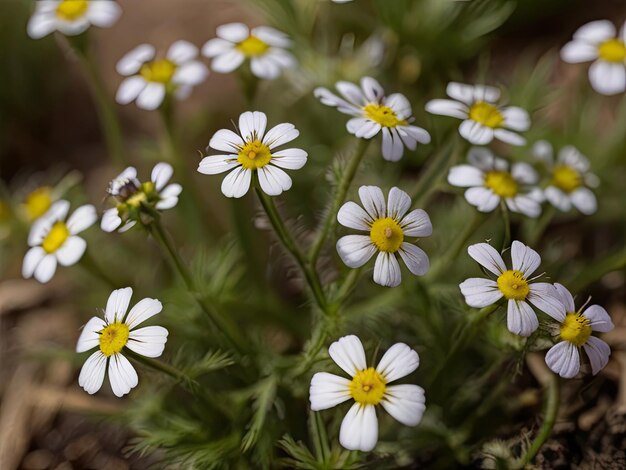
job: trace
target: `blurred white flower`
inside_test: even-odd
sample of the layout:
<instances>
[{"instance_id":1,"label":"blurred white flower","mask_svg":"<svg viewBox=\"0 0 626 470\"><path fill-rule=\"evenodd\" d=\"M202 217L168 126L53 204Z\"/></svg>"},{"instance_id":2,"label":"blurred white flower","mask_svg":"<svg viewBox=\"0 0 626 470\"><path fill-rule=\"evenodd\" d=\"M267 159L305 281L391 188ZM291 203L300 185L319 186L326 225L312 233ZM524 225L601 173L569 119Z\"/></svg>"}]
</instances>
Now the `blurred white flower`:
<instances>
[{"instance_id":1,"label":"blurred white flower","mask_svg":"<svg viewBox=\"0 0 626 470\"><path fill-rule=\"evenodd\" d=\"M182 191L182 185L175 183L167 185L173 173L173 168L169 163L161 162L152 169L150 182L141 183L137 178L137 170L133 167L128 167L109 184L106 192L115 200L115 207L104 211L101 223L101 229L107 232L111 232L117 229L122 232L131 228L139 219L142 209L146 206L156 210L165 210L175 207L178 202L178 197Z\"/></svg>"},{"instance_id":2,"label":"blurred white flower","mask_svg":"<svg viewBox=\"0 0 626 470\"><path fill-rule=\"evenodd\" d=\"M347 235L337 241L337 251L344 263L351 268L361 267L378 251L373 276L374 282L384 286L395 287L401 283L401 272L396 253L403 259L410 272L416 275L425 275L429 268L429 260L427 254L414 244L406 242L404 237L429 237L432 233L432 226L428 214L423 209L415 209L407 214L411 206L411 200L408 194L394 186L389 192L387 204L380 188L373 186L360 186L359 196L364 208L351 201L344 204L338 212L337 219L343 226L370 233L367 235Z\"/></svg>"},{"instance_id":3,"label":"blurred white flower","mask_svg":"<svg viewBox=\"0 0 626 470\"><path fill-rule=\"evenodd\" d=\"M250 29L244 23L230 23L219 26L216 30L217 37L206 42L202 49L202 55L212 59L211 67L213 71L220 73L228 73L238 68L246 59L250 59L250 67L253 74L258 78L271 80L277 78L283 69L295 67L296 61L293 55L285 49L293 44L287 35L271 27L261 26Z\"/></svg>"},{"instance_id":4,"label":"blurred white flower","mask_svg":"<svg viewBox=\"0 0 626 470\"><path fill-rule=\"evenodd\" d=\"M209 72L207 66L196 59L198 55L198 47L186 41L180 40L173 43L168 50L165 58L156 58L156 52L154 46L147 44L143 44L130 51L117 63L116 68L121 75L129 77L122 81L116 95L116 101L121 104L127 104L135 100L138 107L148 110L157 109L163 102L167 93L173 93L176 98L181 99L188 97L194 87L205 80Z\"/></svg>"},{"instance_id":5,"label":"blurred white flower","mask_svg":"<svg viewBox=\"0 0 626 470\"><path fill-rule=\"evenodd\" d=\"M515 131L527 131L530 126L530 119L528 114L523 108L511 106L503 107L496 103L500 98L500 90L493 87L478 85L474 86L451 82L447 87L447 95L454 100L442 99L436 99L429 101L426 105L426 110L433 114L455 117L463 120L459 128L459 132L463 138L476 145L485 145L490 143L494 138L510 144L519 146L525 144L526 140Z\"/></svg>"},{"instance_id":6,"label":"blurred white flower","mask_svg":"<svg viewBox=\"0 0 626 470\"><path fill-rule=\"evenodd\" d=\"M100 27L111 27L123 12L115 0L40 0L36 2L36 8L27 25L27 34L34 39L39 39L55 31L71 36L77 35L87 30L91 24Z\"/></svg>"},{"instance_id":7,"label":"blurred white flower","mask_svg":"<svg viewBox=\"0 0 626 470\"><path fill-rule=\"evenodd\" d=\"M370 139L382 131L382 154L385 159L391 161L397 161L402 158L404 151L404 146L414 151L418 142L423 144L430 143L430 135L426 130L409 124L413 121L411 106L406 97L400 93L396 93L386 96L382 87L376 80L370 77L362 77L361 82L361 87L349 82L341 81L336 83L336 87L343 98L334 94L327 89L322 87L315 89L314 94L323 104L335 107L341 112L355 117L349 120L346 125L348 132L359 138Z\"/></svg>"},{"instance_id":8,"label":"blurred white flower","mask_svg":"<svg viewBox=\"0 0 626 470\"><path fill-rule=\"evenodd\" d=\"M474 147L468 153L468 164L459 165L451 168L448 175L449 184L459 187L468 188L465 193L466 200L481 212L490 212L497 208L502 199L510 210L535 218L541 213L541 202L544 197L538 188L531 186L538 182L538 175L532 167L525 163L514 163L509 170L509 165L505 160L495 157L489 149Z\"/></svg>"},{"instance_id":9,"label":"blurred white flower","mask_svg":"<svg viewBox=\"0 0 626 470\"><path fill-rule=\"evenodd\" d=\"M416 426L420 422L425 409L425 394L422 388L414 384L389 385L389 383L404 377L416 370L419 365L419 355L405 343L396 343L384 354L376 368L367 367L365 354L361 341L354 334L340 338L329 347L329 354L338 366L350 376L351 380L334 374L319 372L312 377L310 392L311 410L317 411L331 408L350 399L355 401L341 423L339 439L342 446L350 450L371 451L376 445L378 438L378 423L375 407L380 405L399 422L408 426Z\"/></svg>"},{"instance_id":10,"label":"blurred white flower","mask_svg":"<svg viewBox=\"0 0 626 470\"><path fill-rule=\"evenodd\" d=\"M522 336L530 336L537 328L539 324L537 317L530 304L554 318L558 318L564 314L565 310L553 285L548 283L534 282L537 277L529 278L537 269L541 261L539 254L534 250L518 241L513 241L511 248L512 270L507 268L501 256L493 247L486 243L475 244L468 247L468 252L471 257L487 270L497 276L496 280L480 278L470 278L460 284L460 289L465 298L466 303L471 307L482 308L493 304L504 297L507 301L507 327L510 332Z\"/></svg>"},{"instance_id":11,"label":"blurred white flower","mask_svg":"<svg viewBox=\"0 0 626 470\"><path fill-rule=\"evenodd\" d=\"M578 63L594 61L589 70L589 79L594 90L605 95L612 95L624 92L626 88L626 23L618 35L612 22L605 20L597 20L589 23L581 27L574 33L573 40L567 43L561 50L561 59L569 63Z\"/></svg>"},{"instance_id":12,"label":"blurred white flower","mask_svg":"<svg viewBox=\"0 0 626 470\"><path fill-rule=\"evenodd\" d=\"M31 247L24 257L22 269L23 278L30 278L34 276L40 283L46 283L52 278L56 270L57 264L64 266L70 266L78 262L84 253L86 246L85 240L76 235L94 224L97 219L97 214L94 205L84 205L76 209L70 217L66 220L70 205L69 201L61 200L54 203L47 212L33 223L28 238L28 243Z\"/></svg>"},{"instance_id":13,"label":"blurred white flower","mask_svg":"<svg viewBox=\"0 0 626 470\"><path fill-rule=\"evenodd\" d=\"M207 156L199 163L198 172L210 175L231 171L222 182L221 190L225 196L239 198L246 194L250 186L253 172L257 174L261 189L270 196L275 196L291 188L292 180L282 168L293 170L302 168L306 162L308 154L303 149L292 148L276 151L277 148L299 137L299 131L290 123L280 123L266 132L267 118L264 113L256 111L252 112L248 111L240 115L238 133L225 129L218 130L210 140L209 146L226 154Z\"/></svg>"},{"instance_id":14,"label":"blurred white flower","mask_svg":"<svg viewBox=\"0 0 626 470\"><path fill-rule=\"evenodd\" d=\"M160 326L151 326L135 329L135 327L162 311L162 305L159 300L148 298L141 299L126 315L133 290L129 287L113 291L108 298L104 318L92 317L84 327L76 346L78 354L99 347L86 361L81 370L78 381L80 386L89 394L93 394L101 388L107 368L112 390L117 397L122 397L138 384L138 377L133 365L121 354L125 347L140 355L151 358L159 357L163 352L169 331Z\"/></svg>"},{"instance_id":15,"label":"blurred white flower","mask_svg":"<svg viewBox=\"0 0 626 470\"><path fill-rule=\"evenodd\" d=\"M559 151L557 161L554 161L552 146L546 140L535 142L532 150L535 158L546 164L552 176L548 185L543 191L546 199L556 208L565 212L570 210L573 205L582 213L588 215L595 213L597 209L597 201L594 194L588 187L596 187L599 182L597 176L589 172L589 161L574 146L566 146Z\"/></svg>"},{"instance_id":16,"label":"blurred white flower","mask_svg":"<svg viewBox=\"0 0 626 470\"><path fill-rule=\"evenodd\" d=\"M332 0L332 2L337 3L347 3L352 1L354 0Z\"/></svg>"},{"instance_id":17,"label":"blurred white flower","mask_svg":"<svg viewBox=\"0 0 626 470\"><path fill-rule=\"evenodd\" d=\"M580 367L580 359L579 348L583 348L590 360L593 376L607 365L610 354L610 347L599 338L592 336L592 332L600 332L605 333L613 330L614 326L609 315L605 309L598 305L592 305L583 311L576 310L573 296L563 285L556 283L554 285L565 310L553 318L560 323L558 333L560 341L547 352L545 359L548 366L552 371L564 378L573 378L578 374Z\"/></svg>"}]
</instances>

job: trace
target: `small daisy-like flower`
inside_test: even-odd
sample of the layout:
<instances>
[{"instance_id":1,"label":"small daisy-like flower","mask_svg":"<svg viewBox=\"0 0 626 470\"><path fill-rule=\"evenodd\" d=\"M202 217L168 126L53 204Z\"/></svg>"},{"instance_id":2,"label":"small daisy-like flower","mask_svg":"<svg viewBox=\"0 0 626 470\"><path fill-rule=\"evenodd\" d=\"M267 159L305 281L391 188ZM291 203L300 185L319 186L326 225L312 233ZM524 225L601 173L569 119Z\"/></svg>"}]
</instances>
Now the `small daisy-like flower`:
<instances>
[{"instance_id":1,"label":"small daisy-like flower","mask_svg":"<svg viewBox=\"0 0 626 470\"><path fill-rule=\"evenodd\" d=\"M293 181L282 168L293 170L301 169L306 164L308 153L301 149L293 148L276 151L277 148L297 138L300 134L293 124L287 123L278 124L265 133L267 118L263 112L253 111L240 114L238 134L228 129L222 129L216 132L211 139L209 145L212 148L226 153L222 155L214 155L203 158L198 167L198 172L210 175L231 171L222 182L221 190L225 196L239 198L246 194L250 186L253 172L256 172L261 189L270 196L276 196L289 189Z\"/></svg>"},{"instance_id":2,"label":"small daisy-like flower","mask_svg":"<svg viewBox=\"0 0 626 470\"><path fill-rule=\"evenodd\" d=\"M365 354L361 341L354 334L340 338L329 347L329 354L336 364L350 376L351 380L334 374L319 372L312 377L310 392L311 410L316 411L332 408L350 399L355 401L342 421L339 439L342 446L350 450L371 451L376 445L378 438L378 424L375 407L380 405L399 422L408 426L416 426L420 422L425 409L425 397L423 388L412 384L389 385L389 383L407 376L419 367L419 358L418 353L403 343L396 343L384 354L376 368L367 367Z\"/></svg>"},{"instance_id":3,"label":"small daisy-like flower","mask_svg":"<svg viewBox=\"0 0 626 470\"><path fill-rule=\"evenodd\" d=\"M383 286L396 287L401 283L401 272L396 253L403 259L410 272L416 275L425 275L429 268L429 259L426 253L414 244L405 241L405 237L429 237L432 233L432 224L425 210L418 209L408 212L411 206L411 200L408 194L394 186L389 192L387 204L380 188L373 186L360 186L359 196L364 208L351 201L345 203L340 209L337 216L338 221L346 227L370 233L367 235L348 235L339 239L336 246L339 255L345 264L351 268L361 267L378 251L373 276L374 282Z\"/></svg>"},{"instance_id":4,"label":"small daisy-like flower","mask_svg":"<svg viewBox=\"0 0 626 470\"><path fill-rule=\"evenodd\" d=\"M557 333L560 341L547 352L545 360L549 368L554 372L564 378L573 378L578 374L580 367L580 347L584 349L590 361L593 375L595 375L607 365L610 354L610 347L599 338L592 336L592 332L610 332L614 327L609 315L605 309L598 305L592 305L581 312L582 308L576 311L573 296L562 284L554 284L566 312L554 317L560 324Z\"/></svg>"},{"instance_id":5,"label":"small daisy-like flower","mask_svg":"<svg viewBox=\"0 0 626 470\"><path fill-rule=\"evenodd\" d=\"M503 107L497 104L500 97L500 90L494 87L477 85L473 86L452 82L447 85L447 94L453 100L443 99L430 100L426 105L426 110L433 114L455 117L463 120L459 128L459 132L463 138L476 145L485 145L490 143L494 138L512 145L520 146L525 144L526 140L515 131L527 131L530 126L530 119L528 113L520 107L510 106Z\"/></svg>"},{"instance_id":6,"label":"small daisy-like flower","mask_svg":"<svg viewBox=\"0 0 626 470\"><path fill-rule=\"evenodd\" d=\"M37 219L46 213L57 198L55 196L54 188L47 186L40 186L31 191L26 197L22 205L23 211L28 221L31 222Z\"/></svg>"},{"instance_id":7,"label":"small daisy-like flower","mask_svg":"<svg viewBox=\"0 0 626 470\"><path fill-rule=\"evenodd\" d=\"M145 357L154 358L162 355L169 331L161 326L151 326L135 329L141 323L162 311L162 304L158 299L143 298L127 313L133 290L129 287L115 290L109 296L103 318L92 317L85 326L77 342L76 351L80 353L99 347L86 361L81 370L78 381L80 386L89 394L94 394L101 388L107 368L112 391L118 397L122 397L138 384L138 377L134 368L122 353L125 347Z\"/></svg>"},{"instance_id":8,"label":"small daisy-like flower","mask_svg":"<svg viewBox=\"0 0 626 470\"><path fill-rule=\"evenodd\" d=\"M551 173L551 177L548 185L543 192L547 200L555 207L564 212L569 211L573 206L582 213L588 215L593 214L597 209L597 202L595 194L588 188L598 186L598 177L589 172L589 161L574 146L566 146L559 151L557 161L554 162L552 146L546 141L537 141L532 148L534 157L546 164Z\"/></svg>"},{"instance_id":9,"label":"small daisy-like flower","mask_svg":"<svg viewBox=\"0 0 626 470\"><path fill-rule=\"evenodd\" d=\"M354 116L346 125L348 132L359 138L369 139L382 132L382 154L385 159L391 161L398 161L403 155L405 146L414 151L418 143L426 144L430 142L430 134L425 130L409 123L413 121L411 105L404 95L397 93L386 96L384 90L376 80L370 77L363 77L361 81L361 87L349 82L340 81L335 86L343 98L337 96L322 86L314 91L315 96L325 105L336 107L342 113Z\"/></svg>"},{"instance_id":10,"label":"small daisy-like flower","mask_svg":"<svg viewBox=\"0 0 626 470\"><path fill-rule=\"evenodd\" d=\"M117 64L116 69L121 75L129 77L122 81L116 95L116 101L121 104L127 104L135 100L138 107L147 110L157 109L163 102L167 93L172 93L179 99L184 99L190 95L192 88L205 80L208 75L208 69L202 62L195 60L198 55L198 47L186 41L180 40L172 44L164 58L157 58L155 48L148 44L142 44L125 55Z\"/></svg>"},{"instance_id":11,"label":"small daisy-like flower","mask_svg":"<svg viewBox=\"0 0 626 470\"><path fill-rule=\"evenodd\" d=\"M564 308L553 285L548 283L534 282L536 278L529 278L539 267L541 259L536 251L518 241L513 241L511 248L512 270L507 268L501 256L493 247L486 243L481 243L469 246L468 251L469 255L483 267L497 277L496 279L470 278L460 284L460 289L465 298L466 303L471 307L482 308L493 304L504 297L507 301L507 327L510 332L522 336L529 336L538 328L538 319L530 304L554 318L564 315Z\"/></svg>"},{"instance_id":12,"label":"small daisy-like flower","mask_svg":"<svg viewBox=\"0 0 626 470\"><path fill-rule=\"evenodd\" d=\"M261 26L250 29L243 23L230 23L217 27L216 32L218 37L210 40L202 47L202 55L212 59L211 67L213 71L220 73L228 73L238 68L247 58L250 62L250 69L256 77L269 80L277 78L283 69L295 67L296 62L294 56L285 49L291 46L291 41L287 35L271 27Z\"/></svg>"},{"instance_id":13,"label":"small daisy-like flower","mask_svg":"<svg viewBox=\"0 0 626 470\"><path fill-rule=\"evenodd\" d=\"M468 154L468 163L452 167L449 172L448 181L453 186L468 188L465 193L466 200L481 212L492 212L499 204L502 199L510 210L535 218L541 213L541 191L537 188L530 186L538 183L538 175L532 167L525 163L515 163L509 169L509 164L505 160L495 157L487 148L471 148Z\"/></svg>"},{"instance_id":14,"label":"small daisy-like flower","mask_svg":"<svg viewBox=\"0 0 626 470\"><path fill-rule=\"evenodd\" d=\"M71 36L77 35L87 30L91 24L100 27L110 27L115 23L121 14L121 9L115 0L38 0L36 4L36 10L29 20L27 28L28 35L34 39L39 39L55 31Z\"/></svg>"},{"instance_id":15,"label":"small daisy-like flower","mask_svg":"<svg viewBox=\"0 0 626 470\"><path fill-rule=\"evenodd\" d=\"M70 217L66 220L70 205L68 201L62 200L54 203L47 212L33 223L28 239L28 243L31 248L24 257L22 269L23 278L30 278L34 276L40 283L46 283L52 278L56 270L57 264L64 266L70 266L78 262L84 253L86 246L85 240L77 235L94 224L97 219L97 214L94 205L84 205L76 209Z\"/></svg>"},{"instance_id":16,"label":"small daisy-like flower","mask_svg":"<svg viewBox=\"0 0 626 470\"><path fill-rule=\"evenodd\" d=\"M106 210L103 215L101 222L101 229L107 232L111 232L117 229L122 232L128 230L138 221L145 206L158 210L165 210L175 207L178 202L178 197L183 190L180 184L167 184L173 173L173 168L169 163L160 162L153 168L150 181L142 183L137 179L137 170L133 167L128 167L110 183L106 193L116 202L116 207Z\"/></svg>"},{"instance_id":17,"label":"small daisy-like flower","mask_svg":"<svg viewBox=\"0 0 626 470\"><path fill-rule=\"evenodd\" d=\"M574 33L573 40L567 43L561 50L561 59L569 63L580 63L594 61L589 70L589 79L594 90L605 95L612 95L624 92L626 88L626 23L618 35L612 22L605 20L591 22L581 27Z\"/></svg>"}]
</instances>

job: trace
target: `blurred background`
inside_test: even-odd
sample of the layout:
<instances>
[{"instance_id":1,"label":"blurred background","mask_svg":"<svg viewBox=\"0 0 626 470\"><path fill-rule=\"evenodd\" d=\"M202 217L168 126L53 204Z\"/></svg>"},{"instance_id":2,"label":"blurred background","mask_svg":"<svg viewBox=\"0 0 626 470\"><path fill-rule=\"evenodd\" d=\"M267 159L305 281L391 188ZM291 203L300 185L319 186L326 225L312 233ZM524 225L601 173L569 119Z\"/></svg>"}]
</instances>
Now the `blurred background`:
<instances>
[{"instance_id":1,"label":"blurred background","mask_svg":"<svg viewBox=\"0 0 626 470\"><path fill-rule=\"evenodd\" d=\"M454 124L434 119L422 110L426 100L442 96L448 80L504 85L508 100L533 112L529 141L547 137L558 146L571 142L592 160L592 170L602 178L601 210L591 218L559 217L546 233L541 248L556 258L576 257L579 272L611 250L625 249L626 107L624 96L608 98L594 94L586 80L586 67L563 64L557 52L580 25L595 19L610 19L620 26L626 18L624 0L478 0L459 2L443 0L355 0L352 4L336 5L320 0L118 0L124 14L113 28L89 30L104 84L112 98L122 78L115 71L115 63L134 46L146 42L164 51L174 40L185 39L201 47L221 24L240 20L250 25L268 24L291 35L301 68L271 83L262 83L253 106L268 113L270 123L291 122L302 132L298 143L310 153L306 172L293 172L294 188L284 197L304 239L323 205L325 172L335 153L344 153L351 143L344 129L345 117L320 105L311 94L316 85L331 86L338 78L354 81L367 74L379 78L387 90L404 92L411 101L418 124L432 132L434 143L407 154L400 164L390 169L375 151L366 165L388 183L401 175L406 185L415 182ZM81 267L59 270L50 285L20 279L28 227L11 219L33 189L69 181L67 193L75 201L88 201L103 209L106 183L123 169L109 160L100 129L97 111L80 64L62 35L32 41L26 34L26 24L33 9L33 1L2 0L0 10L0 469L159 468L160 452L127 454L137 434L121 419L109 418L128 404L105 393L90 397L76 385L80 361L72 354L81 324L106 302L109 288ZM571 396L572 414L539 456L538 465L544 468L568 468L573 454L583 468L626 468L626 349L626 288L624 269L606 275L585 290L611 313L617 329L606 338L613 345L613 358L599 381L583 389L584 405ZM214 74L175 108L186 160L193 173L212 134L249 109L235 74ZM170 274L152 245L105 234L94 226L86 237L102 269L141 292L151 292L167 284ZM157 112L142 111L133 104L117 107L131 161L145 173L162 157L162 125ZM196 246L227 243L238 222L219 190L220 178L193 174L203 202L210 209L218 232L213 240L189 241L181 249L189 255ZM297 305L301 285L282 272L280 260L259 283L259 288L272 286L286 302ZM448 217L463 217L468 208L445 190L430 196L430 205L451 208L433 224L446 227ZM201 222L186 220L179 214L166 215L176 237ZM528 393L528 403L514 412L522 423L524 410L540 410L540 395ZM296 347L278 331L271 330L278 349ZM245 199L247 218L260 224L251 196ZM445 249L446 236L426 243L429 253ZM266 249L256 262L263 266L277 257L276 250ZM515 149L514 156L529 160L528 149ZM525 233L524 221L515 221L515 233ZM541 379L529 374L529 384L538 384ZM252 242L265 246L265 234ZM565 278L574 279L576 273L563 271ZM491 236L483 227L483 239Z\"/></svg>"}]
</instances>

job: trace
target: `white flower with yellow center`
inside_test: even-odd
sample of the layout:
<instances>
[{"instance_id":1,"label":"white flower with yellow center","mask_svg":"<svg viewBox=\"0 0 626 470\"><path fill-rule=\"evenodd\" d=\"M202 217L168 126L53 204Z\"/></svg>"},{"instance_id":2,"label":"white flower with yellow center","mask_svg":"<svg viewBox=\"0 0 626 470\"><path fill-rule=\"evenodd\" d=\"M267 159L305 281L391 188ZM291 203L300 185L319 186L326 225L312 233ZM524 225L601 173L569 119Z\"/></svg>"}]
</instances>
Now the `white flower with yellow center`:
<instances>
[{"instance_id":1,"label":"white flower with yellow center","mask_svg":"<svg viewBox=\"0 0 626 470\"><path fill-rule=\"evenodd\" d=\"M336 83L336 88L343 97L339 97L323 87L315 89L314 94L325 105L336 107L340 112L353 116L347 123L346 127L349 132L359 138L370 139L382 132L382 154L385 159L391 161L397 161L402 158L405 146L414 151L418 143L426 144L430 142L430 135L425 129L409 124L413 121L411 105L404 95L397 93L386 96L384 90L376 80L370 77L362 77L361 82L361 87L349 82L341 81Z\"/></svg>"},{"instance_id":2,"label":"white flower with yellow center","mask_svg":"<svg viewBox=\"0 0 626 470\"><path fill-rule=\"evenodd\" d=\"M157 58L155 48L148 44L142 44L128 53L117 63L116 68L121 75L129 77L122 81L116 95L116 101L121 104L127 104L136 101L137 106L146 110L153 110L158 108L164 100L167 93L173 93L176 98L184 99L190 95L192 88L205 80L209 73L206 65L196 59L198 55L198 47L186 41L180 40L173 43L168 50L165 58Z\"/></svg>"},{"instance_id":3,"label":"white flower with yellow center","mask_svg":"<svg viewBox=\"0 0 626 470\"><path fill-rule=\"evenodd\" d=\"M425 409L425 397L423 388L412 384L389 385L389 383L407 376L419 367L419 355L405 343L396 343L384 354L376 368L367 367L365 354L361 341L354 334L340 338L329 347L329 354L336 364L350 376L350 380L334 374L319 372L312 377L310 392L311 410L317 411L331 408L351 399L355 402L342 421L339 438L341 445L350 450L371 451L376 445L378 438L378 424L375 407L380 405L399 422L408 426L416 426L420 422Z\"/></svg>"},{"instance_id":4,"label":"white flower with yellow center","mask_svg":"<svg viewBox=\"0 0 626 470\"><path fill-rule=\"evenodd\" d=\"M366 235L348 235L339 239L336 246L339 255L345 264L351 268L360 268L378 251L373 276L374 282L383 286L396 287L401 281L400 267L396 254L400 255L411 273L418 275L425 275L429 268L429 258L423 250L404 239L414 237L427 237L432 235L432 224L425 210L418 209L408 212L411 206L411 200L408 194L394 186L389 192L387 204L380 188L373 186L360 186L359 196L364 208L351 201L345 203L338 212L337 219L343 226L370 233Z\"/></svg>"},{"instance_id":5,"label":"white flower with yellow center","mask_svg":"<svg viewBox=\"0 0 626 470\"><path fill-rule=\"evenodd\" d=\"M543 191L545 197L553 206L562 211L567 212L573 206L582 213L588 215L595 213L597 209L597 202L595 194L588 188L598 186L598 177L589 172L590 162L574 146L567 146L560 149L556 163L553 157L553 147L546 141L537 141L533 147L533 155L547 166L551 174L549 184Z\"/></svg>"},{"instance_id":6,"label":"white flower with yellow center","mask_svg":"<svg viewBox=\"0 0 626 470\"><path fill-rule=\"evenodd\" d=\"M624 92L626 88L626 23L622 28L618 36L613 22L606 20L600 20L591 22L581 27L574 33L573 40L567 43L561 50L561 59L569 63L580 63L594 61L589 70L589 79L594 90L605 95L612 95Z\"/></svg>"},{"instance_id":7,"label":"white flower with yellow center","mask_svg":"<svg viewBox=\"0 0 626 470\"><path fill-rule=\"evenodd\" d=\"M35 2L36 8L28 23L27 28L28 35L34 39L39 39L55 31L71 36L77 35L87 30L91 24L100 27L110 27L115 23L121 14L121 9L115 0L40 0Z\"/></svg>"},{"instance_id":8,"label":"white flower with yellow center","mask_svg":"<svg viewBox=\"0 0 626 470\"><path fill-rule=\"evenodd\" d=\"M40 186L28 193L22 205L23 211L28 221L32 222L34 221L46 213L57 199L54 188L47 186Z\"/></svg>"},{"instance_id":9,"label":"white flower with yellow center","mask_svg":"<svg viewBox=\"0 0 626 470\"><path fill-rule=\"evenodd\" d=\"M436 99L429 101L426 105L426 111L434 114L455 117L463 120L459 128L460 135L471 143L477 145L485 145L490 143L494 138L512 145L520 146L525 144L526 140L516 132L527 131L530 126L530 119L528 114L523 108L512 106L501 106L497 103L500 98L500 90L494 87L478 85L474 86L452 82L447 85L447 95L453 100L443 99Z\"/></svg>"},{"instance_id":10,"label":"white flower with yellow center","mask_svg":"<svg viewBox=\"0 0 626 470\"><path fill-rule=\"evenodd\" d=\"M118 397L122 397L138 384L138 377L134 368L122 353L125 347L144 357L155 358L162 355L169 331L160 326L151 326L135 329L140 324L162 311L162 305L159 300L148 298L142 299L127 313L133 290L128 287L115 290L109 296L103 318L93 317L87 322L77 342L76 351L80 353L99 348L86 361L81 370L78 381L80 386L89 394L94 394L101 388L107 369L112 391Z\"/></svg>"},{"instance_id":11,"label":"white flower with yellow center","mask_svg":"<svg viewBox=\"0 0 626 470\"><path fill-rule=\"evenodd\" d=\"M564 378L574 378L580 370L580 357L579 348L583 348L590 360L593 376L607 365L610 354L610 347L599 338L592 336L592 332L600 332L605 333L611 331L614 327L610 317L606 310L598 305L592 305L583 311L584 305L581 309L576 310L573 296L563 285L556 283L554 285L566 311L553 318L560 323L558 330L558 337L560 341L547 352L545 360L549 368L554 372Z\"/></svg>"},{"instance_id":12,"label":"white flower with yellow center","mask_svg":"<svg viewBox=\"0 0 626 470\"><path fill-rule=\"evenodd\" d=\"M502 298L507 300L507 327L510 332L522 336L530 336L537 328L539 324L537 317L530 304L554 318L561 317L565 310L559 298L555 288L552 284L541 282L534 282L538 276L534 278L529 278L537 269L541 261L539 254L534 250L518 241L513 241L511 248L512 269L508 269L501 256L493 247L486 243L481 243L469 246L468 251L469 255L483 267L495 275L497 279L470 278L460 284L460 289L465 298L466 303L471 307L482 308L494 304Z\"/></svg>"},{"instance_id":13,"label":"white flower with yellow center","mask_svg":"<svg viewBox=\"0 0 626 470\"><path fill-rule=\"evenodd\" d=\"M173 208L178 204L178 197L182 191L181 185L176 183L167 184L173 173L173 168L169 163L160 162L152 169L150 181L142 183L137 179L137 170L133 167L128 167L110 183L106 193L115 201L116 207L106 210L103 215L101 222L101 228L108 233L118 229L122 232L131 228L139 219L141 212L146 206L158 211Z\"/></svg>"},{"instance_id":14,"label":"white flower with yellow center","mask_svg":"<svg viewBox=\"0 0 626 470\"><path fill-rule=\"evenodd\" d=\"M297 138L300 134L293 124L287 123L278 124L266 132L267 118L264 113L256 111L252 112L247 111L240 115L238 133L225 129L218 130L210 140L209 146L226 154L207 156L199 163L198 172L210 175L231 171L223 180L221 188L223 194L228 197L239 198L246 194L250 186L252 174L256 173L261 189L270 196L276 196L289 189L293 181L282 168L293 170L302 168L306 162L308 154L303 149L291 148L276 151L277 148Z\"/></svg>"},{"instance_id":15,"label":"white flower with yellow center","mask_svg":"<svg viewBox=\"0 0 626 470\"><path fill-rule=\"evenodd\" d=\"M270 80L278 77L283 69L295 67L296 61L294 56L286 50L292 43L287 35L271 27L261 26L250 29L243 23L229 23L218 27L216 31L217 37L206 42L202 49L202 55L212 59L211 67L213 71L220 73L228 73L238 68L246 59L250 61L251 72L258 78Z\"/></svg>"},{"instance_id":16,"label":"white flower with yellow center","mask_svg":"<svg viewBox=\"0 0 626 470\"><path fill-rule=\"evenodd\" d=\"M29 233L28 243L31 248L24 257L22 269L23 278L30 278L34 276L40 283L46 283L52 278L56 270L57 264L64 266L71 266L79 261L86 249L86 240L76 235L94 224L97 219L97 214L94 205L84 205L76 209L71 216L67 218L70 205L68 201L62 200L54 203L46 213L34 222Z\"/></svg>"},{"instance_id":17,"label":"white flower with yellow center","mask_svg":"<svg viewBox=\"0 0 626 470\"><path fill-rule=\"evenodd\" d=\"M468 188L465 193L466 200L481 212L490 212L497 208L501 201L504 201L509 210L535 218L541 213L541 202L543 198L540 190L534 186L538 181L538 176L535 170L529 165L525 163L514 163L509 169L509 164L505 160L495 157L487 148L471 148L468 154L468 164L459 165L451 168L448 175L448 181L451 185L464 188Z\"/></svg>"}]
</instances>

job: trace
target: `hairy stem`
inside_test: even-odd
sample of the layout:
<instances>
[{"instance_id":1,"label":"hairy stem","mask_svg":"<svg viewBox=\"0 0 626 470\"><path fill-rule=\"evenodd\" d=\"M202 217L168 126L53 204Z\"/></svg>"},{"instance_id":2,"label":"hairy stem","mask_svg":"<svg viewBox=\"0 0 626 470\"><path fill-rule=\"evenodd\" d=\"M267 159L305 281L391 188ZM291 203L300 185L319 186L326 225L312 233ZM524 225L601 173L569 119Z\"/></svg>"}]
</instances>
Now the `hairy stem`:
<instances>
[{"instance_id":1,"label":"hairy stem","mask_svg":"<svg viewBox=\"0 0 626 470\"><path fill-rule=\"evenodd\" d=\"M80 265L92 275L100 280L109 287L113 289L117 289L119 287L119 283L116 282L103 271L99 265L91 255L87 249L80 260Z\"/></svg>"}]
</instances>

